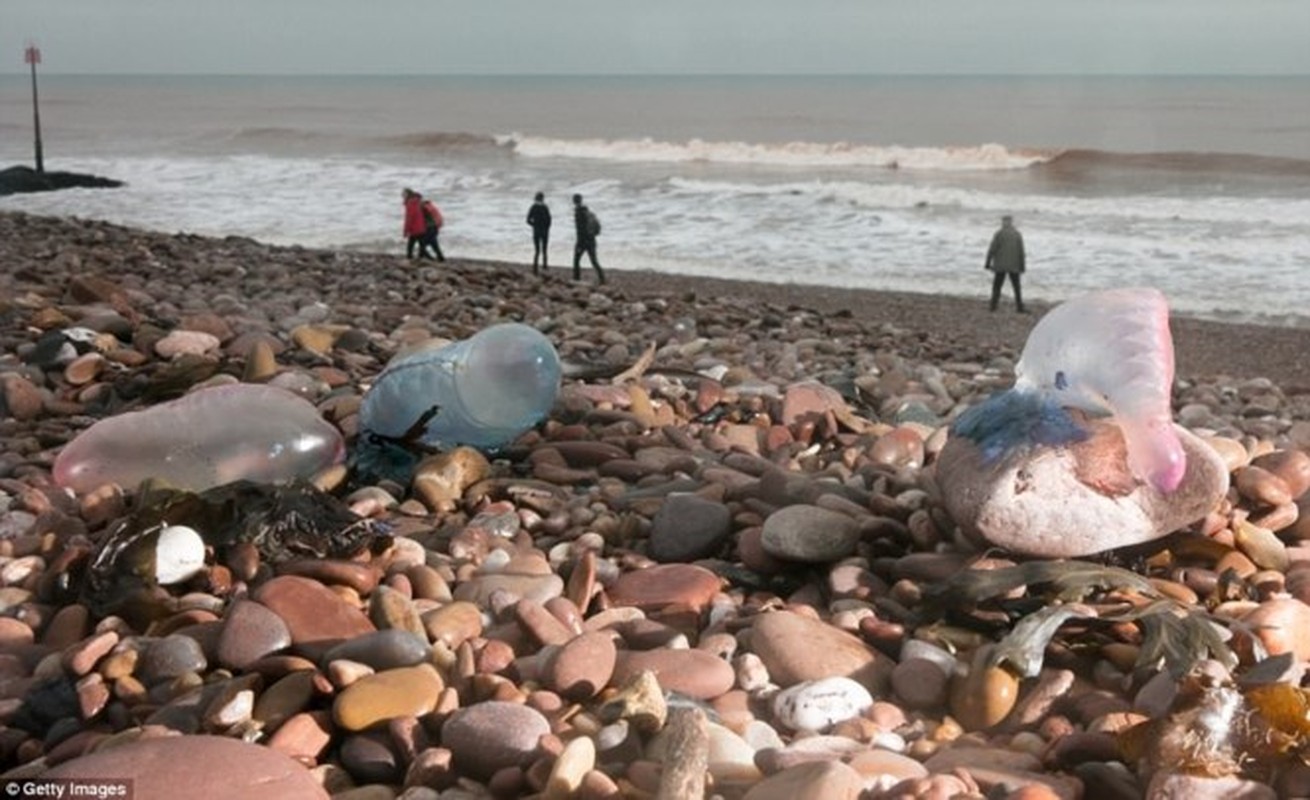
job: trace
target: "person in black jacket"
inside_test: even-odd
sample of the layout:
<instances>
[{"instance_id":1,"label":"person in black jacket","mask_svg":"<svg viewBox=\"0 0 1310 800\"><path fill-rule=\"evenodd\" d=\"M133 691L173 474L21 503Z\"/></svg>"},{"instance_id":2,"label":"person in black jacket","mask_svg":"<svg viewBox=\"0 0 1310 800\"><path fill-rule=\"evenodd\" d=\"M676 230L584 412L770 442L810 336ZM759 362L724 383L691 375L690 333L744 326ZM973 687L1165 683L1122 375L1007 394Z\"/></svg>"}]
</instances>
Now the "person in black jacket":
<instances>
[{"instance_id":1,"label":"person in black jacket","mask_svg":"<svg viewBox=\"0 0 1310 800\"><path fill-rule=\"evenodd\" d=\"M544 201L544 193L537 192L527 215L526 221L528 225L532 227L534 248L533 269L534 275L539 274L538 262L540 258L541 270L548 270L548 261L547 252L550 228L552 223L551 211Z\"/></svg>"},{"instance_id":2,"label":"person in black jacket","mask_svg":"<svg viewBox=\"0 0 1310 800\"><path fill-rule=\"evenodd\" d=\"M599 285L605 283L604 274L596 254L596 238L600 232L600 222L583 202L582 194L573 194L576 237L573 264L573 280L581 280L580 264L582 255L586 253L589 257L591 264L597 273Z\"/></svg>"},{"instance_id":3,"label":"person in black jacket","mask_svg":"<svg viewBox=\"0 0 1310 800\"><path fill-rule=\"evenodd\" d=\"M989 310L996 312L1004 282L1008 276L1015 295L1016 309L1019 313L1028 313L1022 300L1021 285L1021 276L1026 266L1026 258L1023 237L1015 226L1011 215L1004 215L1002 219L1002 227L995 232L988 249L985 261L985 269L994 272Z\"/></svg>"}]
</instances>

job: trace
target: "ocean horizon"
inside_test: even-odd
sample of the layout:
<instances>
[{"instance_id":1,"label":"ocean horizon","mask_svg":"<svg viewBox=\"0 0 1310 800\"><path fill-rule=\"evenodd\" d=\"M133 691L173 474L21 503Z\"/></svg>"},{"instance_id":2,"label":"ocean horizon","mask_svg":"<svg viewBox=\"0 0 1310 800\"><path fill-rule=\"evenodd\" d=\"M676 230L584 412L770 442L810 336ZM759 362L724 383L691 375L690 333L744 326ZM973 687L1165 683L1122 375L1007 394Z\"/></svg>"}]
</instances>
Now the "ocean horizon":
<instances>
[{"instance_id":1,"label":"ocean horizon","mask_svg":"<svg viewBox=\"0 0 1310 800\"><path fill-rule=\"evenodd\" d=\"M570 194L580 192L605 223L599 253L607 269L640 269L717 277L986 297L991 281L981 268L986 245L1002 213L1014 215L1030 253L1025 296L1050 303L1090 290L1131 285L1155 285L1180 313L1226 320L1310 328L1310 76L369 76L41 75L41 109L46 169L94 173L126 181L125 188L0 196L0 208L99 219L160 231L246 236L270 243L400 253L400 189L410 185L437 200L447 220L442 249L454 256L530 263L532 242L524 218L534 192L544 191L555 215L551 264L572 262ZM0 164L32 163L29 76L0 74Z\"/></svg>"}]
</instances>

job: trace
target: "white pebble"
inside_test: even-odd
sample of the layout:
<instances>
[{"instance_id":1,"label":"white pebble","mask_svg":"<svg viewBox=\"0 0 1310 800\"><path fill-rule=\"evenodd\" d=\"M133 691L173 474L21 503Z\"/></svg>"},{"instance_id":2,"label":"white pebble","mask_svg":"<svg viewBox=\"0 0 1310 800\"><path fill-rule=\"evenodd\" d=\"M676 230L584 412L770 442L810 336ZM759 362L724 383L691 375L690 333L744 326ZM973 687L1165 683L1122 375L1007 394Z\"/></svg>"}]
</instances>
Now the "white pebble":
<instances>
[{"instance_id":1,"label":"white pebble","mask_svg":"<svg viewBox=\"0 0 1310 800\"><path fill-rule=\"evenodd\" d=\"M866 688L852 679L838 676L800 683L778 693L773 702L774 713L779 723L793 730L826 731L839 722L859 716L873 705L873 698Z\"/></svg>"},{"instance_id":2,"label":"white pebble","mask_svg":"<svg viewBox=\"0 0 1310 800\"><path fill-rule=\"evenodd\" d=\"M755 748L732 730L714 723L707 723L709 743L708 770L718 782L754 782L761 778L760 772L754 761Z\"/></svg>"},{"instance_id":3,"label":"white pebble","mask_svg":"<svg viewBox=\"0 0 1310 800\"><path fill-rule=\"evenodd\" d=\"M745 727L742 733L743 740L756 750L769 749L782 749L785 744L778 732L771 726L762 720L751 720Z\"/></svg>"},{"instance_id":4,"label":"white pebble","mask_svg":"<svg viewBox=\"0 0 1310 800\"><path fill-rule=\"evenodd\" d=\"M548 560L552 567L556 568L567 562L571 557L572 542L560 542L551 548L548 552Z\"/></svg>"},{"instance_id":5,"label":"white pebble","mask_svg":"<svg viewBox=\"0 0 1310 800\"><path fill-rule=\"evenodd\" d=\"M904 753L908 746L904 738L900 735L896 733L887 731L880 731L873 735L869 745L873 748L885 750L896 753Z\"/></svg>"},{"instance_id":6,"label":"white pebble","mask_svg":"<svg viewBox=\"0 0 1310 800\"><path fill-rule=\"evenodd\" d=\"M752 653L743 653L733 660L737 686L748 693L752 693L762 689L768 685L770 678L767 667L759 656Z\"/></svg>"},{"instance_id":7,"label":"white pebble","mask_svg":"<svg viewBox=\"0 0 1310 800\"><path fill-rule=\"evenodd\" d=\"M165 527L160 531L155 551L155 575L158 583L165 586L179 583L188 579L204 568L205 548L204 542L200 535L192 528L178 525Z\"/></svg>"}]
</instances>

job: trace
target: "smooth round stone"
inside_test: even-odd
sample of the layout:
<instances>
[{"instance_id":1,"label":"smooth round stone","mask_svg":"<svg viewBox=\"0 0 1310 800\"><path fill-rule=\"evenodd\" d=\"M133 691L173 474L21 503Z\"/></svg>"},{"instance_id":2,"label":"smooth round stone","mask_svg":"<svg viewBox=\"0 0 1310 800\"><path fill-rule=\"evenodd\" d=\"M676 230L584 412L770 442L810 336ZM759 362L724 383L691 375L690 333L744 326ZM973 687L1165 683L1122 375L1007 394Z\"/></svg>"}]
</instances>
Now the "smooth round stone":
<instances>
[{"instance_id":1,"label":"smooth round stone","mask_svg":"<svg viewBox=\"0 0 1310 800\"><path fill-rule=\"evenodd\" d=\"M810 731L825 732L838 723L858 716L873 705L873 697L861 684L849 678L837 676L796 684L781 691L775 697L773 703L774 714L779 723L794 731Z\"/></svg>"},{"instance_id":2,"label":"smooth round stone","mask_svg":"<svg viewBox=\"0 0 1310 800\"><path fill-rule=\"evenodd\" d=\"M866 644L858 638L827 623L787 611L777 611L759 615L754 622L750 636L750 647L764 663L772 680L781 686L788 687L800 682L836 676L850 677L879 695L886 690L894 664L890 658Z\"/></svg>"},{"instance_id":3,"label":"smooth round stone","mask_svg":"<svg viewBox=\"0 0 1310 800\"><path fill-rule=\"evenodd\" d=\"M254 598L282 618L290 632L294 649L311 659L317 659L330 648L343 641L372 632L376 629L363 613L322 584L306 578L288 575L275 577L262 584L254 594Z\"/></svg>"},{"instance_id":4,"label":"smooth round stone","mask_svg":"<svg viewBox=\"0 0 1310 800\"><path fill-rule=\"evenodd\" d=\"M315 683L315 672L307 669L289 673L270 685L257 699L253 713L254 719L262 723L266 731L274 730L293 715L305 710L316 692Z\"/></svg>"},{"instance_id":5,"label":"smooth round stone","mask_svg":"<svg viewBox=\"0 0 1310 800\"><path fill-rule=\"evenodd\" d=\"M630 457L628 451L616 445L605 442L590 440L562 440L549 442L541 447L553 449L560 454L571 468L583 468L596 467L608 461L616 459L626 459Z\"/></svg>"},{"instance_id":6,"label":"smooth round stone","mask_svg":"<svg viewBox=\"0 0 1310 800\"><path fill-rule=\"evenodd\" d=\"M842 762L824 760L797 765L765 778L753 787L744 796L744 800L858 800L863 789L863 779L856 770Z\"/></svg>"},{"instance_id":7,"label":"smooth round stone","mask_svg":"<svg viewBox=\"0 0 1310 800\"><path fill-rule=\"evenodd\" d=\"M326 664L326 673L332 684L340 689L344 689L367 676L374 675L377 671L367 665L344 659L329 660L325 658Z\"/></svg>"},{"instance_id":8,"label":"smooth round stone","mask_svg":"<svg viewBox=\"0 0 1310 800\"><path fill-rule=\"evenodd\" d=\"M755 763L756 748L736 733L726 727L711 722L707 724L709 743L708 765L710 774L714 776L717 786L726 783L754 783L760 779L761 773Z\"/></svg>"},{"instance_id":9,"label":"smooth round stone","mask_svg":"<svg viewBox=\"0 0 1310 800\"><path fill-rule=\"evenodd\" d=\"M550 732L550 724L540 712L521 704L498 701L488 701L458 710L441 727L441 744L450 750L457 770L484 781L503 768L528 766L538 755L538 744L541 737Z\"/></svg>"},{"instance_id":10,"label":"smooth round stone","mask_svg":"<svg viewBox=\"0 0 1310 800\"><path fill-rule=\"evenodd\" d=\"M882 749L873 748L857 754L848 761L849 765L866 778L881 781L888 780L893 783L908 779L924 777L929 774L922 763L908 756Z\"/></svg>"},{"instance_id":11,"label":"smooth round stone","mask_svg":"<svg viewBox=\"0 0 1310 800\"><path fill-rule=\"evenodd\" d=\"M1240 495L1259 504L1271 506L1278 506L1291 502L1294 498L1286 481L1279 476L1267 470L1253 464L1237 470L1233 475L1233 484Z\"/></svg>"},{"instance_id":12,"label":"smooth round stone","mask_svg":"<svg viewBox=\"0 0 1310 800\"><path fill-rule=\"evenodd\" d=\"M242 688L233 681L206 707L203 722L208 730L227 730L250 721L252 717L255 695L252 689Z\"/></svg>"},{"instance_id":13,"label":"smooth round stone","mask_svg":"<svg viewBox=\"0 0 1310 800\"><path fill-rule=\"evenodd\" d=\"M344 738L339 749L339 756L343 767L360 783L397 783L401 778L402 767L395 751L389 746L384 732L381 736L370 734L349 735Z\"/></svg>"},{"instance_id":14,"label":"smooth round stone","mask_svg":"<svg viewBox=\"0 0 1310 800\"><path fill-rule=\"evenodd\" d=\"M807 563L827 563L839 560L853 554L860 537L859 522L844 514L812 505L793 505L777 510L765 519L761 535L761 545L766 553L777 558Z\"/></svg>"},{"instance_id":15,"label":"smooth round stone","mask_svg":"<svg viewBox=\"0 0 1310 800\"><path fill-rule=\"evenodd\" d=\"M720 589L721 579L708 569L690 564L667 564L626 572L607 590L612 606L632 606L647 612L657 611L674 604L700 610L707 606Z\"/></svg>"},{"instance_id":16,"label":"smooth round stone","mask_svg":"<svg viewBox=\"0 0 1310 800\"><path fill-rule=\"evenodd\" d=\"M651 619L636 618L631 620L616 622L607 627L620 635L629 649L640 650L648 650L660 648L668 648L679 649L686 648L689 644L685 633L673 627Z\"/></svg>"},{"instance_id":17,"label":"smooth round stone","mask_svg":"<svg viewBox=\"0 0 1310 800\"><path fill-rule=\"evenodd\" d=\"M549 600L562 594L564 587L564 580L556 574L540 575L502 572L474 577L456 587L453 593L454 599L470 602L481 608L486 608L493 593L502 592L513 598L528 599L543 604Z\"/></svg>"},{"instance_id":18,"label":"smooth round stone","mask_svg":"<svg viewBox=\"0 0 1310 800\"><path fill-rule=\"evenodd\" d=\"M426 634L421 617L412 600L403 593L386 585L379 585L372 592L369 598L369 619L380 629L396 629L405 631L423 638Z\"/></svg>"},{"instance_id":19,"label":"smooth round stone","mask_svg":"<svg viewBox=\"0 0 1310 800\"><path fill-rule=\"evenodd\" d=\"M543 795L543 800L565 800L574 796L581 787L584 776L596 766L596 747L594 741L586 736L580 736L569 741L557 758L548 777Z\"/></svg>"},{"instance_id":20,"label":"smooth round stone","mask_svg":"<svg viewBox=\"0 0 1310 800\"><path fill-rule=\"evenodd\" d=\"M1282 479L1292 499L1298 499L1310 491L1310 454L1298 449L1276 451L1258 456L1252 460L1252 465L1268 471Z\"/></svg>"},{"instance_id":21,"label":"smooth round stone","mask_svg":"<svg viewBox=\"0 0 1310 800\"><path fill-rule=\"evenodd\" d=\"M925 460L924 440L917 430L911 427L904 426L895 428L879 437L868 450L868 457L876 463L901 468L920 468Z\"/></svg>"},{"instance_id":22,"label":"smooth round stone","mask_svg":"<svg viewBox=\"0 0 1310 800\"><path fill-rule=\"evenodd\" d=\"M137 676L147 685L174 678L190 672L200 673L207 667L207 660L198 641L188 636L177 634L173 634L150 643L138 661Z\"/></svg>"},{"instance_id":23,"label":"smooth round stone","mask_svg":"<svg viewBox=\"0 0 1310 800\"><path fill-rule=\"evenodd\" d=\"M781 573L789 568L788 562L777 559L764 550L762 542L762 526L752 526L739 532L737 536L737 556L745 567L762 575L773 575Z\"/></svg>"},{"instance_id":24,"label":"smooth round stone","mask_svg":"<svg viewBox=\"0 0 1310 800\"><path fill-rule=\"evenodd\" d=\"M165 527L160 531L155 547L155 578L160 585L167 586L180 583L190 578L203 569L205 565L205 544L199 533L187 526L174 525Z\"/></svg>"},{"instance_id":25,"label":"smooth round stone","mask_svg":"<svg viewBox=\"0 0 1310 800\"><path fill-rule=\"evenodd\" d=\"M3 395L4 405L9 415L18 420L26 421L34 419L42 413L43 407L43 401L41 390L25 378L15 375L0 376L0 391Z\"/></svg>"},{"instance_id":26,"label":"smooth round stone","mask_svg":"<svg viewBox=\"0 0 1310 800\"><path fill-rule=\"evenodd\" d=\"M324 712L302 712L289 717L268 739L268 747L301 761L316 762L331 742L333 727L328 715Z\"/></svg>"},{"instance_id":27,"label":"smooth round stone","mask_svg":"<svg viewBox=\"0 0 1310 800\"><path fill-rule=\"evenodd\" d=\"M780 422L787 427L803 421L817 421L823 418L830 412L836 412L847 408L845 400L837 390L816 381L803 381L786 386L783 398Z\"/></svg>"},{"instance_id":28,"label":"smooth round stone","mask_svg":"<svg viewBox=\"0 0 1310 800\"><path fill-rule=\"evenodd\" d=\"M418 666L393 669L360 678L342 691L333 704L333 716L337 723L347 730L360 731L395 717L424 715L435 709L445 684L440 675L431 665L423 664Z\"/></svg>"},{"instance_id":29,"label":"smooth round stone","mask_svg":"<svg viewBox=\"0 0 1310 800\"><path fill-rule=\"evenodd\" d=\"M617 651L612 635L606 632L589 632L578 636L563 645L548 662L541 676L542 682L547 688L572 701L583 701L597 695L610 681L616 665Z\"/></svg>"},{"instance_id":30,"label":"smooth round stone","mask_svg":"<svg viewBox=\"0 0 1310 800\"><path fill-rule=\"evenodd\" d=\"M1295 598L1282 597L1268 600L1242 618L1242 628L1259 639L1270 656L1291 653L1299 661L1310 660L1310 605Z\"/></svg>"},{"instance_id":31,"label":"smooth round stone","mask_svg":"<svg viewBox=\"0 0 1310 800\"><path fill-rule=\"evenodd\" d=\"M283 754L263 746L245 743L237 739L204 735L188 735L144 739L103 750L68 761L45 773L42 778L102 783L112 780L132 780L131 796L137 800L186 797L190 800L227 800L238 797L244 800L327 800L328 793L305 767Z\"/></svg>"},{"instance_id":32,"label":"smooth round stone","mask_svg":"<svg viewBox=\"0 0 1310 800\"><path fill-rule=\"evenodd\" d=\"M513 608L514 618L525 633L541 645L562 645L574 637L574 631L567 625L553 614L543 605L530 600L520 600ZM561 598L555 598L552 602L565 601Z\"/></svg>"},{"instance_id":33,"label":"smooth round stone","mask_svg":"<svg viewBox=\"0 0 1310 800\"><path fill-rule=\"evenodd\" d=\"M13 559L0 566L0 583L7 585L19 585L38 575L45 570L46 566L45 560L36 554Z\"/></svg>"},{"instance_id":34,"label":"smooth round stone","mask_svg":"<svg viewBox=\"0 0 1310 800\"><path fill-rule=\"evenodd\" d=\"M25 623L11 617L0 617L0 652L14 652L19 651L35 642L35 636L31 627Z\"/></svg>"},{"instance_id":35,"label":"smooth round stone","mask_svg":"<svg viewBox=\"0 0 1310 800\"><path fill-rule=\"evenodd\" d=\"M225 615L219 635L216 654L219 664L230 669L244 670L259 659L285 649L291 645L291 634L281 617L263 605L248 599L239 599L230 606Z\"/></svg>"},{"instance_id":36,"label":"smooth round stone","mask_svg":"<svg viewBox=\"0 0 1310 800\"><path fill-rule=\"evenodd\" d=\"M649 554L654 560L667 563L688 562L716 555L724 546L731 532L731 513L725 505L690 494L674 494L667 497L652 521L648 547Z\"/></svg>"},{"instance_id":37,"label":"smooth round stone","mask_svg":"<svg viewBox=\"0 0 1310 800\"><path fill-rule=\"evenodd\" d=\"M426 640L406 630L386 629L363 635L342 643L329 650L323 657L323 663L329 663L336 660L346 660L364 664L379 672L416 665L427 660L431 650Z\"/></svg>"},{"instance_id":38,"label":"smooth round stone","mask_svg":"<svg viewBox=\"0 0 1310 800\"><path fill-rule=\"evenodd\" d=\"M1173 492L1164 495L1148 482L1139 481L1128 471L1123 434L1113 421L1095 420L1086 426L1091 434L1086 441L1062 447L1036 446L1015 449L990 463L974 443L963 436L951 436L936 460L936 476L948 511L964 532L1015 553L1046 557L1076 557L1155 540L1206 516L1227 493L1230 480L1226 465L1212 447L1182 427L1175 425L1188 464L1181 482Z\"/></svg>"},{"instance_id":39,"label":"smooth round stone","mask_svg":"<svg viewBox=\"0 0 1310 800\"><path fill-rule=\"evenodd\" d=\"M923 659L935 664L940 670L948 675L953 674L956 664L956 656L940 646L921 639L910 639L905 642L901 648L898 659L903 662L914 659Z\"/></svg>"},{"instance_id":40,"label":"smooth round stone","mask_svg":"<svg viewBox=\"0 0 1310 800\"><path fill-rule=\"evenodd\" d=\"M797 737L780 749L765 749L757 754L757 764L765 774L773 774L801 764L826 760L838 761L847 759L856 753L866 750L869 745L848 736L829 734L813 734L806 736Z\"/></svg>"},{"instance_id":41,"label":"smooth round stone","mask_svg":"<svg viewBox=\"0 0 1310 800\"><path fill-rule=\"evenodd\" d=\"M1019 682L1013 673L1001 666L986 666L986 653L982 649L976 653L968 673L953 676L950 689L950 705L953 716L967 732L987 729L999 723L1007 717L1017 702Z\"/></svg>"},{"instance_id":42,"label":"smooth round stone","mask_svg":"<svg viewBox=\"0 0 1310 800\"><path fill-rule=\"evenodd\" d=\"M736 674L728 662L704 651L683 649L659 649L647 651L620 651L616 660L612 684L622 685L635 678L644 671L650 671L664 690L677 692L696 699L711 700L732 689Z\"/></svg>"},{"instance_id":43,"label":"smooth round stone","mask_svg":"<svg viewBox=\"0 0 1310 800\"><path fill-rule=\"evenodd\" d=\"M404 575L410 580L414 598L441 602L450 602L452 598L450 587L438 572L425 564L421 563L405 569ZM423 550L420 544L418 549Z\"/></svg>"},{"instance_id":44,"label":"smooth round stone","mask_svg":"<svg viewBox=\"0 0 1310 800\"><path fill-rule=\"evenodd\" d=\"M481 635L483 631L483 612L476 604L465 601L453 601L423 614L422 619L427 635L433 643L441 642L453 650L467 640Z\"/></svg>"},{"instance_id":45,"label":"smooth round stone","mask_svg":"<svg viewBox=\"0 0 1310 800\"><path fill-rule=\"evenodd\" d=\"M204 355L218 349L221 343L214 335L200 331L174 330L155 343L154 348L156 354L165 359L173 359L183 355Z\"/></svg>"},{"instance_id":46,"label":"smooth round stone","mask_svg":"<svg viewBox=\"0 0 1310 800\"><path fill-rule=\"evenodd\" d=\"M948 697L949 675L937 662L924 658L903 658L895 667L891 676L892 687L896 696L910 709L923 710L938 708L944 705Z\"/></svg>"},{"instance_id":47,"label":"smooth round stone","mask_svg":"<svg viewBox=\"0 0 1310 800\"><path fill-rule=\"evenodd\" d=\"M376 568L366 564L334 559L306 559L278 565L278 574L294 575L311 579L324 584L348 586L361 595L368 595L378 584L379 574Z\"/></svg>"}]
</instances>

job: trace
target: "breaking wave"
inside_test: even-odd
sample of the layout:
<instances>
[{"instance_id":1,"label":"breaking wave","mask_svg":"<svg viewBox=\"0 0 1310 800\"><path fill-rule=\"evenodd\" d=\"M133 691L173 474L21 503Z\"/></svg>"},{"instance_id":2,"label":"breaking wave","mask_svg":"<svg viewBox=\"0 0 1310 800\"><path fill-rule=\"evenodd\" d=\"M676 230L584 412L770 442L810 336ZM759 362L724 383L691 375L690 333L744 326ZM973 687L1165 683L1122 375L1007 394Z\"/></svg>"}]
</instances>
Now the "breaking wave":
<instances>
[{"instance_id":1,"label":"breaking wave","mask_svg":"<svg viewBox=\"0 0 1310 800\"><path fill-rule=\"evenodd\" d=\"M501 144L510 146L517 156L529 158L565 158L605 160L619 162L712 163L785 167L855 167L947 171L1021 170L1046 162L1058 155L1058 151L1008 148L1000 144L948 147L885 146L847 143L788 142L780 143L716 142L694 139L684 142L660 141L648 138L634 139L561 139L513 134L496 138Z\"/></svg>"},{"instance_id":2,"label":"breaking wave","mask_svg":"<svg viewBox=\"0 0 1310 800\"><path fill-rule=\"evenodd\" d=\"M1200 175L1229 174L1299 177L1310 177L1310 160L1291 158L1242 154L1181 152L1125 153L1090 149L1071 149L1062 152L1044 164L1044 170L1054 173L1070 173L1108 168L1142 171L1165 170L1175 173L1191 173Z\"/></svg>"}]
</instances>

